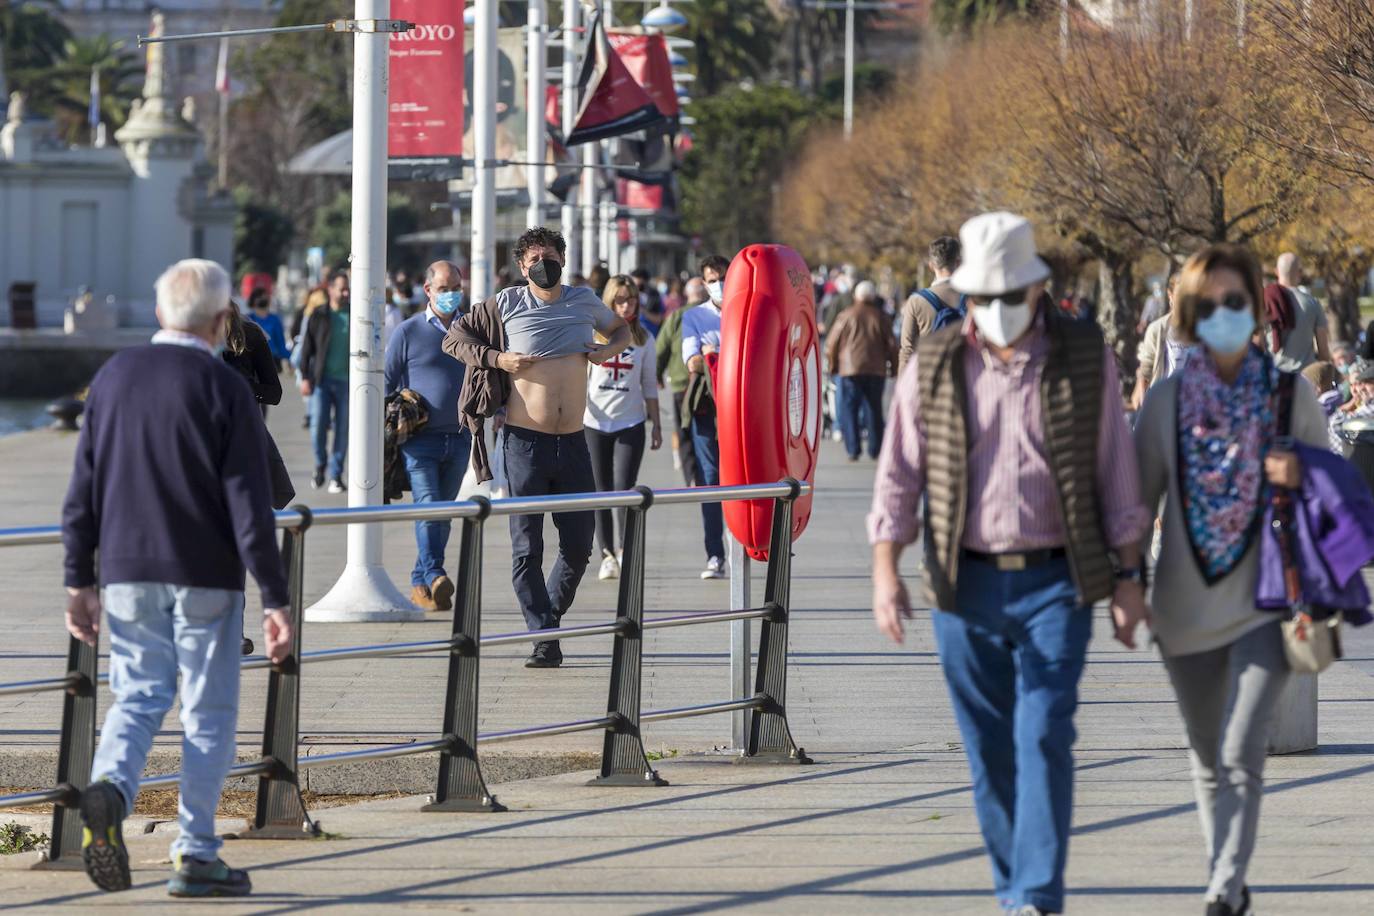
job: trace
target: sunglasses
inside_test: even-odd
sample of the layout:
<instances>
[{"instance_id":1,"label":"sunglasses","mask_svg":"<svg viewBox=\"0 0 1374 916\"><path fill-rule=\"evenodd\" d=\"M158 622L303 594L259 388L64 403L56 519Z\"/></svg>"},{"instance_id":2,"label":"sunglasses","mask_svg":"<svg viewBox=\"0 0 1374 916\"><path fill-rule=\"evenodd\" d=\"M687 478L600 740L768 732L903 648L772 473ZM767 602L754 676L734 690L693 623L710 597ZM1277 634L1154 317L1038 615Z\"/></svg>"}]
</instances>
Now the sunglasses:
<instances>
[{"instance_id":1,"label":"sunglasses","mask_svg":"<svg viewBox=\"0 0 1374 916\"><path fill-rule=\"evenodd\" d=\"M1237 312L1251 309L1252 305L1250 298L1244 292L1232 292L1224 296L1220 302L1209 298L1200 298L1196 304L1196 312L1199 319L1206 319L1212 316L1219 308L1223 307Z\"/></svg>"},{"instance_id":2,"label":"sunglasses","mask_svg":"<svg viewBox=\"0 0 1374 916\"><path fill-rule=\"evenodd\" d=\"M976 306L986 306L995 300L999 300L1006 305L1015 306L1023 304L1027 298L1028 288L1023 288L996 295L989 295L985 296L973 295L967 295L968 302Z\"/></svg>"}]
</instances>

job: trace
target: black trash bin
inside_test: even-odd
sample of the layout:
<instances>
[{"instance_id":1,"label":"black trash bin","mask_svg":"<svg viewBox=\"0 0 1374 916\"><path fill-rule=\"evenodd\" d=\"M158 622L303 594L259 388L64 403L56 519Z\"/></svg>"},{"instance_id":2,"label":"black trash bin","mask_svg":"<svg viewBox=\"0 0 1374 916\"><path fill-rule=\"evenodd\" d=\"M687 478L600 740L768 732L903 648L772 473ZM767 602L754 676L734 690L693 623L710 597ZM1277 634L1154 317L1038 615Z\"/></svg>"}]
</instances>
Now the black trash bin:
<instances>
[{"instance_id":1,"label":"black trash bin","mask_svg":"<svg viewBox=\"0 0 1374 916\"><path fill-rule=\"evenodd\" d=\"M1359 469L1367 484L1374 491L1374 417L1358 417L1347 421L1340 428L1340 435L1351 447L1350 461Z\"/></svg>"}]
</instances>

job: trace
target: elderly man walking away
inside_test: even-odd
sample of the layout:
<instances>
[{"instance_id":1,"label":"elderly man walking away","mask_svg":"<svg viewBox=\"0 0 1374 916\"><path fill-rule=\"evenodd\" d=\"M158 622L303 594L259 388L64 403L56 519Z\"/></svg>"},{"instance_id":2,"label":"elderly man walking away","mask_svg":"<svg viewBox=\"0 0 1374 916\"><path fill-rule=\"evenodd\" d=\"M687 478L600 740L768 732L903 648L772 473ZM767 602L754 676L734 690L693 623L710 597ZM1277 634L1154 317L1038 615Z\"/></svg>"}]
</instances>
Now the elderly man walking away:
<instances>
[{"instance_id":1,"label":"elderly man walking away","mask_svg":"<svg viewBox=\"0 0 1374 916\"><path fill-rule=\"evenodd\" d=\"M953 288L969 296L971 319L923 338L899 382L876 479L869 530L874 549L874 615L879 629L899 643L912 609L897 567L902 548L914 540L923 492L930 502L925 518L926 574L940 659L972 773L975 803L1001 907L1019 916L1062 912L1073 786L1074 711L1091 628L1093 602L1108 598L1123 642L1145 612L1138 543L1148 527L1132 441L1125 422L1115 361L1094 324L1068 321L1038 304L1050 268L1037 256L1031 224L1007 212L972 218L960 231L965 261L952 278Z\"/></svg>"},{"instance_id":2,"label":"elderly man walking away","mask_svg":"<svg viewBox=\"0 0 1374 916\"><path fill-rule=\"evenodd\" d=\"M839 423L849 461L859 461L861 449L861 420L867 436L869 457L877 459L884 436L883 400L887 377L897 374L898 347L890 318L882 308L875 285L870 281L862 281L855 289L854 304L842 312L835 322L826 339L827 372L837 379Z\"/></svg>"},{"instance_id":3,"label":"elderly man walking away","mask_svg":"<svg viewBox=\"0 0 1374 916\"><path fill-rule=\"evenodd\" d=\"M1278 283L1293 304L1294 322L1292 329L1282 335L1282 347L1274 353L1276 365L1283 371L1298 372L1317 361L1332 362L1328 324L1322 305L1303 287L1303 274L1301 262L1296 253L1286 252L1279 255L1275 265Z\"/></svg>"},{"instance_id":4,"label":"elderly man walking away","mask_svg":"<svg viewBox=\"0 0 1374 916\"><path fill-rule=\"evenodd\" d=\"M157 315L162 328L149 345L122 350L106 363L92 382L63 513L68 631L96 646L103 608L109 616L112 706L107 715L92 769L92 782L79 801L84 824L83 857L88 876L105 891L128 889L131 879L121 824L133 805L151 743L179 692L183 732L178 837L171 846L174 872L168 886L171 896L240 896L250 893L249 875L220 861L213 821L223 784L235 755L246 564L261 588L267 653L276 663L285 659L291 647L287 584L274 536L266 432L246 380L216 356L225 340L230 290L229 276L214 262L192 259L173 264L156 282Z\"/></svg>"},{"instance_id":5,"label":"elderly man walking away","mask_svg":"<svg viewBox=\"0 0 1374 916\"><path fill-rule=\"evenodd\" d=\"M472 441L470 431L461 424L458 405L464 379L464 365L445 354L441 346L454 319L462 312L464 299L462 271L456 264L446 260L432 263L426 272L423 288L427 298L427 308L401 323L386 348L385 385L387 397L407 388L417 392L428 416L425 426L399 446L415 503L455 500L468 466ZM416 521L417 560L412 573L411 603L425 610L451 611L455 587L443 566L452 524L449 520Z\"/></svg>"}]
</instances>

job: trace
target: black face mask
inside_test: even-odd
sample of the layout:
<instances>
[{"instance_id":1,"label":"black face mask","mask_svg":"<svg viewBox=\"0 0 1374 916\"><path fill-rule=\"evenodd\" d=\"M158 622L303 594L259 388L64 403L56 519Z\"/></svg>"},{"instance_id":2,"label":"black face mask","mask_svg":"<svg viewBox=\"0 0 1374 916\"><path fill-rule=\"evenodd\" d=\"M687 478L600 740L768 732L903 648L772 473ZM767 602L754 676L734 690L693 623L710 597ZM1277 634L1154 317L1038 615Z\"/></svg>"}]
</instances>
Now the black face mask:
<instances>
[{"instance_id":1,"label":"black face mask","mask_svg":"<svg viewBox=\"0 0 1374 916\"><path fill-rule=\"evenodd\" d=\"M537 262L528 269L528 277L531 282L543 290L551 290L558 286L561 278L562 265L556 259L546 258Z\"/></svg>"}]
</instances>

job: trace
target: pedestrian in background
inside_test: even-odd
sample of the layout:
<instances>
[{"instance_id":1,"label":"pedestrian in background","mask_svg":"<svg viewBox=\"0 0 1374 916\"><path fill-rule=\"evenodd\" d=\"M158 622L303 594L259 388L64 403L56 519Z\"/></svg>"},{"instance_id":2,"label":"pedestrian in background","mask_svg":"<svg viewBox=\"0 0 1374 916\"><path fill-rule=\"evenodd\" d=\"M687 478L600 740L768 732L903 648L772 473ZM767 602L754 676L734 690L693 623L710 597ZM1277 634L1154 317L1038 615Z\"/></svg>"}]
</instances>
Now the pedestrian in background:
<instances>
[{"instance_id":1,"label":"pedestrian in background","mask_svg":"<svg viewBox=\"0 0 1374 916\"><path fill-rule=\"evenodd\" d=\"M862 281L855 288L854 303L837 318L826 339L827 370L837 380L838 420L850 462L858 461L862 447L860 427L866 436L869 457L877 459L884 435L883 399L887 379L896 375L899 353L891 318L882 308L872 281Z\"/></svg>"},{"instance_id":2,"label":"pedestrian in background","mask_svg":"<svg viewBox=\"0 0 1374 916\"><path fill-rule=\"evenodd\" d=\"M282 389L270 343L264 331L254 322L244 320L236 304L230 299L225 346L223 357L225 362L236 369L247 381L265 419L267 412L267 407L281 403Z\"/></svg>"},{"instance_id":3,"label":"pedestrian in background","mask_svg":"<svg viewBox=\"0 0 1374 916\"><path fill-rule=\"evenodd\" d=\"M1329 341L1328 321L1320 304L1303 286L1302 266L1297 254L1285 251L1276 261L1277 286L1289 300L1293 317L1292 327L1281 332L1279 348L1271 352L1279 369L1290 372L1298 372L1316 360L1332 362Z\"/></svg>"},{"instance_id":4,"label":"pedestrian in background","mask_svg":"<svg viewBox=\"0 0 1374 916\"><path fill-rule=\"evenodd\" d=\"M328 308L317 307L306 322L302 343L300 391L311 398L310 416L315 465L311 486L317 489L323 485L328 474L328 493L344 493L343 471L348 439L349 404L348 397L350 321L350 287L348 274L341 271L332 276L328 290ZM332 449L328 440L331 427L334 434Z\"/></svg>"},{"instance_id":5,"label":"pedestrian in background","mask_svg":"<svg viewBox=\"0 0 1374 916\"><path fill-rule=\"evenodd\" d=\"M723 285L730 262L721 255L710 255L701 264L702 277L708 296L708 301L686 312L682 320L682 356L689 373L688 388L684 396L684 412L688 420L700 486L719 486L720 480L716 409L708 359L719 353L722 308L724 297ZM723 512L719 502L701 505L708 565L701 574L702 579L722 579L726 573Z\"/></svg>"},{"instance_id":6,"label":"pedestrian in background","mask_svg":"<svg viewBox=\"0 0 1374 916\"><path fill-rule=\"evenodd\" d=\"M671 444L675 454L675 464L680 470L687 487L701 485L698 473L693 442L686 428L687 421L683 406L689 374L682 356L682 322L687 311L709 300L703 279L694 277L684 286L684 305L668 314L655 344L657 376L661 384L665 384L672 393L672 411Z\"/></svg>"},{"instance_id":7,"label":"pedestrian in background","mask_svg":"<svg viewBox=\"0 0 1374 916\"><path fill-rule=\"evenodd\" d=\"M640 323L640 293L632 276L612 276L603 294L603 302L625 321L630 330L632 344L613 359L588 366L588 394L583 425L597 490L603 492L625 490L635 487L647 442L653 451L662 447L656 374L656 349L653 335ZM598 578L605 580L618 578L625 537L626 510L606 510L597 511L596 534L602 558Z\"/></svg>"},{"instance_id":8,"label":"pedestrian in background","mask_svg":"<svg viewBox=\"0 0 1374 916\"><path fill-rule=\"evenodd\" d=\"M1169 279L1167 297L1167 309L1148 324L1137 350L1137 377L1131 400L1132 410L1139 411L1149 387L1177 372L1191 353L1197 349L1197 345L1188 343L1180 337L1172 318L1172 305L1180 275L1176 273Z\"/></svg>"},{"instance_id":9,"label":"pedestrian in background","mask_svg":"<svg viewBox=\"0 0 1374 916\"><path fill-rule=\"evenodd\" d=\"M1278 440L1291 432L1277 428L1279 374L1272 358L1251 340L1262 319L1263 290L1259 264L1249 248L1215 244L1196 253L1183 265L1173 317L1181 339L1202 346L1176 375L1151 388L1134 430L1144 501L1152 509L1164 499L1162 546L1156 570L1150 621L1187 727L1199 811L1210 871L1206 894L1207 916L1235 916L1251 912L1246 876L1257 834L1268 729L1289 674L1278 615L1255 609L1260 552L1252 543L1260 529L1268 485L1298 488L1302 480L1296 454L1282 450ZM1325 416L1309 383L1297 378L1292 394L1291 435L1320 449L1328 446ZM1136 621L1128 620L1118 635L1129 648Z\"/></svg>"},{"instance_id":10,"label":"pedestrian in background","mask_svg":"<svg viewBox=\"0 0 1374 916\"><path fill-rule=\"evenodd\" d=\"M384 379L386 397L408 388L418 394L428 417L424 426L399 446L415 503L453 501L457 497L470 458L472 435L459 418L459 401L466 366L443 352L442 343L452 323L464 311L464 278L458 265L444 259L428 266L423 287L427 300L426 308L399 324L386 350ZM452 523L447 520L415 521L417 556L412 572L411 602L425 611L451 611L455 587L445 568L445 554Z\"/></svg>"},{"instance_id":11,"label":"pedestrian in background","mask_svg":"<svg viewBox=\"0 0 1374 916\"><path fill-rule=\"evenodd\" d=\"M1009 213L988 213L969 220L960 231L964 261L950 279L955 290L969 297L971 324L949 326L922 339L897 391L875 483L868 533L874 546L874 615L879 629L900 644L913 609L897 565L901 551L916 539L925 495L926 580L940 660L973 777L975 807L992 868L998 903L1017 916L1037 916L1064 911L1064 874L1072 819L1074 716L1096 602L1110 598L1113 617L1123 626L1145 616L1139 543L1150 521L1141 501L1134 451L1123 413L1115 359L1095 324L1069 321L1041 303L1050 268L1037 254L1031 224Z\"/></svg>"},{"instance_id":12,"label":"pedestrian in background","mask_svg":"<svg viewBox=\"0 0 1374 916\"><path fill-rule=\"evenodd\" d=\"M247 895L252 887L247 873L221 862L214 818L222 787L235 755L246 565L261 589L267 655L279 664L291 651L287 582L275 539L264 426L247 383L217 357L229 322L230 277L214 262L194 259L173 264L156 282L157 315L162 328L148 345L121 350L108 360L91 383L63 514L68 632L95 647L106 610L110 637L110 687L115 699L104 722L87 789L80 796L84 865L94 884L110 892L132 886L121 822L133 808L147 756L168 710L179 697L183 731L178 836L172 845L173 875L167 888L173 896Z\"/></svg>"},{"instance_id":13,"label":"pedestrian in background","mask_svg":"<svg viewBox=\"0 0 1374 916\"><path fill-rule=\"evenodd\" d=\"M260 327L266 335L270 346L270 351L277 364L277 372L281 371L282 363L289 359L290 353L285 337L284 328L280 317L271 310L271 296L265 289L254 289L249 298L249 312L247 317Z\"/></svg>"},{"instance_id":14,"label":"pedestrian in background","mask_svg":"<svg viewBox=\"0 0 1374 916\"><path fill-rule=\"evenodd\" d=\"M929 287L918 291L909 296L901 310L901 338L899 352L899 372L903 369L913 353L920 338L943 326L963 317L966 309L963 297L950 286L950 278L961 262L961 247L958 239L946 235L933 240L929 247L926 262L934 277Z\"/></svg>"}]
</instances>

